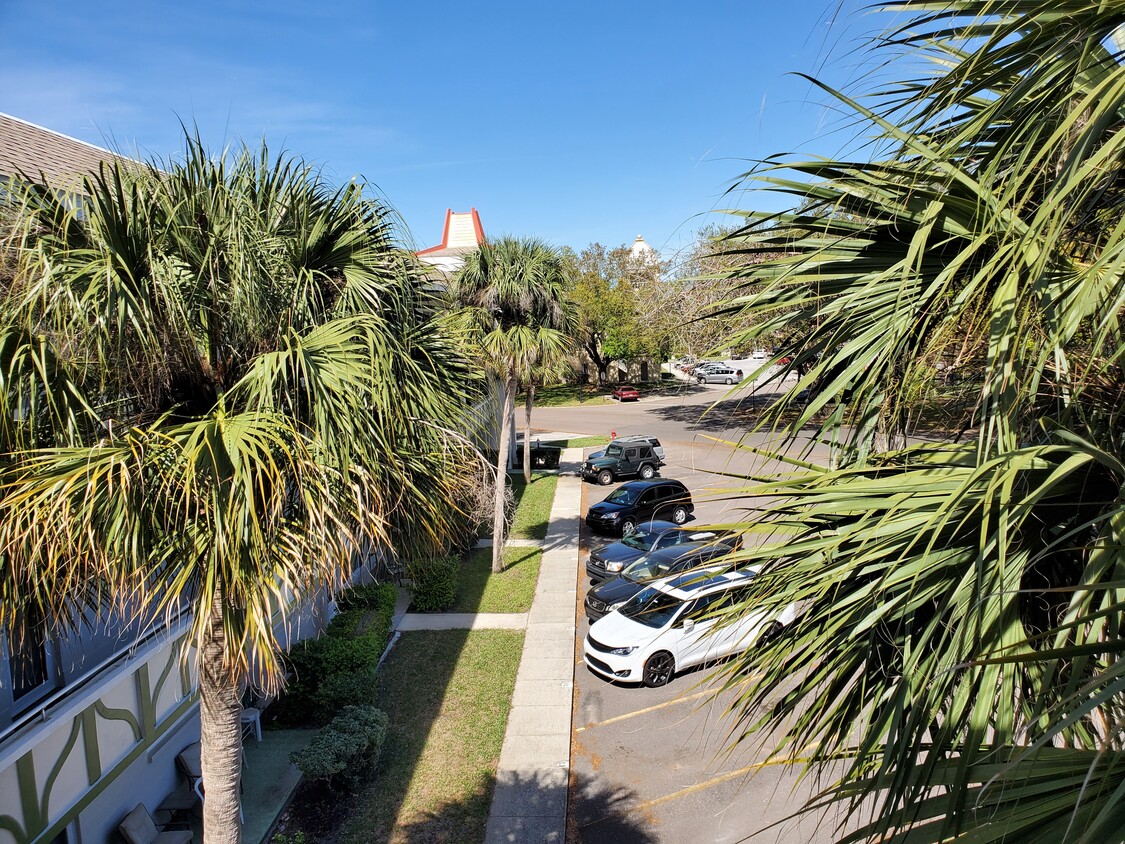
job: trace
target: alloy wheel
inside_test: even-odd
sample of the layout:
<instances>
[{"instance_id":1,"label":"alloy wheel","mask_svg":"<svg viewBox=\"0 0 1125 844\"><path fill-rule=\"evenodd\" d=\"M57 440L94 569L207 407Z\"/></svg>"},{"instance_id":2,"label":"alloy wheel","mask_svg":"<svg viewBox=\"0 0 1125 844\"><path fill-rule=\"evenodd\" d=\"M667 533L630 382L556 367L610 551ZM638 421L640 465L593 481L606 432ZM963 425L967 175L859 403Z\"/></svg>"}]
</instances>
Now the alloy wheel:
<instances>
[{"instance_id":1,"label":"alloy wheel","mask_svg":"<svg viewBox=\"0 0 1125 844\"><path fill-rule=\"evenodd\" d=\"M674 669L674 659L668 651L660 651L653 654L646 660L643 670L643 683L649 687L659 687L669 683Z\"/></svg>"}]
</instances>

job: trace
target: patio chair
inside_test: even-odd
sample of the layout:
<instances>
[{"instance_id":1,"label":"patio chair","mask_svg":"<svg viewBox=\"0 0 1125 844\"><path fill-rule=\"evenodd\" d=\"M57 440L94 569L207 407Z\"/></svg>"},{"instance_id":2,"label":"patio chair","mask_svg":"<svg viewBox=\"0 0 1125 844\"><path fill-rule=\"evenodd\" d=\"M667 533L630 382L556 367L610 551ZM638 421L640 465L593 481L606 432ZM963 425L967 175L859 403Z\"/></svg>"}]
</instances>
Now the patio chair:
<instances>
[{"instance_id":1,"label":"patio chair","mask_svg":"<svg viewBox=\"0 0 1125 844\"><path fill-rule=\"evenodd\" d=\"M203 784L201 756L201 744L197 741L185 747L176 757L176 764L187 779L192 788L202 801L205 799ZM244 819L244 812L240 803L240 818Z\"/></svg>"},{"instance_id":2,"label":"patio chair","mask_svg":"<svg viewBox=\"0 0 1125 844\"><path fill-rule=\"evenodd\" d=\"M203 799L202 780L201 745L198 741L185 747L176 757L176 764L187 780L190 786L194 790L201 800Z\"/></svg>"},{"instance_id":3,"label":"patio chair","mask_svg":"<svg viewBox=\"0 0 1125 844\"><path fill-rule=\"evenodd\" d=\"M158 828L149 812L143 803L139 803L122 821L117 828L118 833L126 844L192 844L192 832L188 830L174 830L162 831Z\"/></svg>"}]
</instances>

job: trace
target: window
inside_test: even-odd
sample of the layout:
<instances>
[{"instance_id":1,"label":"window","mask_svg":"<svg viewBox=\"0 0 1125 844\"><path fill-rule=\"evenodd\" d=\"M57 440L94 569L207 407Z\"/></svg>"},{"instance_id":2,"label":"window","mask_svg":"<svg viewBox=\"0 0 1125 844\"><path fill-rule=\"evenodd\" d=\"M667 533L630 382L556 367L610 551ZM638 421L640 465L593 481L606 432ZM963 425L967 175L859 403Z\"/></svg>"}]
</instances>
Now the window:
<instances>
[{"instance_id":1,"label":"window","mask_svg":"<svg viewBox=\"0 0 1125 844\"><path fill-rule=\"evenodd\" d=\"M721 601L726 596L726 592L717 592L710 595L701 597L696 599L685 613L681 617L681 622L688 619L698 622L705 618Z\"/></svg>"},{"instance_id":2,"label":"window","mask_svg":"<svg viewBox=\"0 0 1125 844\"><path fill-rule=\"evenodd\" d=\"M54 687L54 666L50 651L44 622L38 612L27 612L7 634L8 670L13 702L20 704L30 704Z\"/></svg>"},{"instance_id":3,"label":"window","mask_svg":"<svg viewBox=\"0 0 1125 844\"><path fill-rule=\"evenodd\" d=\"M625 455L625 460L636 460L638 452L636 448L631 448L626 450Z\"/></svg>"},{"instance_id":4,"label":"window","mask_svg":"<svg viewBox=\"0 0 1125 844\"><path fill-rule=\"evenodd\" d=\"M633 491L623 486L618 488L605 499L606 502L619 505L629 505L634 503L634 496Z\"/></svg>"},{"instance_id":5,"label":"window","mask_svg":"<svg viewBox=\"0 0 1125 844\"><path fill-rule=\"evenodd\" d=\"M620 609L621 614L649 627L660 628L666 625L681 608L682 602L678 599L665 594L651 588L646 588L624 604Z\"/></svg>"}]
</instances>

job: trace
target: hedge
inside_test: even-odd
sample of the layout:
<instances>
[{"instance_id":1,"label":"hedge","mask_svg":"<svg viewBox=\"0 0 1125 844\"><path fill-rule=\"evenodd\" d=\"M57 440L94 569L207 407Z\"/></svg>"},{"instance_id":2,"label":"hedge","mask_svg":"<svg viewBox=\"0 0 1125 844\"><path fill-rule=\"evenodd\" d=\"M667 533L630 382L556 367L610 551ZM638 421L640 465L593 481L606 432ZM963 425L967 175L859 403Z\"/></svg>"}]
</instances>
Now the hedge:
<instances>
[{"instance_id":1,"label":"hedge","mask_svg":"<svg viewBox=\"0 0 1125 844\"><path fill-rule=\"evenodd\" d=\"M365 703L373 699L375 668L388 643L397 593L391 584L371 584L346 590L336 599L342 611L335 617L321 637L304 641L291 648L285 659L291 678L285 692L271 709L271 716L285 726L301 726L326 722L347 705Z\"/></svg>"}]
</instances>

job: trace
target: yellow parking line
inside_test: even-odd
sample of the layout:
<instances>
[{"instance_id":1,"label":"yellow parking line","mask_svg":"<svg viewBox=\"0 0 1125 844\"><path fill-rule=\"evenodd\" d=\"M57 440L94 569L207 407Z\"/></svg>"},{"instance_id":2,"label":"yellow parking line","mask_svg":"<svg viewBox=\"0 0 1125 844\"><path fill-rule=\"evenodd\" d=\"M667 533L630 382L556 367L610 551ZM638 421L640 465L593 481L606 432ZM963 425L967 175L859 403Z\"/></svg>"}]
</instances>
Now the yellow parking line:
<instances>
[{"instance_id":1,"label":"yellow parking line","mask_svg":"<svg viewBox=\"0 0 1125 844\"><path fill-rule=\"evenodd\" d=\"M748 774L754 771L768 767L782 765L800 764L810 761L808 757L787 757L770 759L744 767L740 769L723 774L704 782L698 783L680 790L639 804L631 809L631 811L643 810L667 801L674 800ZM807 746L803 752L808 753L815 749L819 743L815 742Z\"/></svg>"},{"instance_id":2,"label":"yellow parking line","mask_svg":"<svg viewBox=\"0 0 1125 844\"><path fill-rule=\"evenodd\" d=\"M630 718L667 708L673 705L694 700L715 693L709 690L699 692L695 694L679 698L622 715L576 728L575 732L580 732L590 728L602 726L630 719Z\"/></svg>"}]
</instances>

